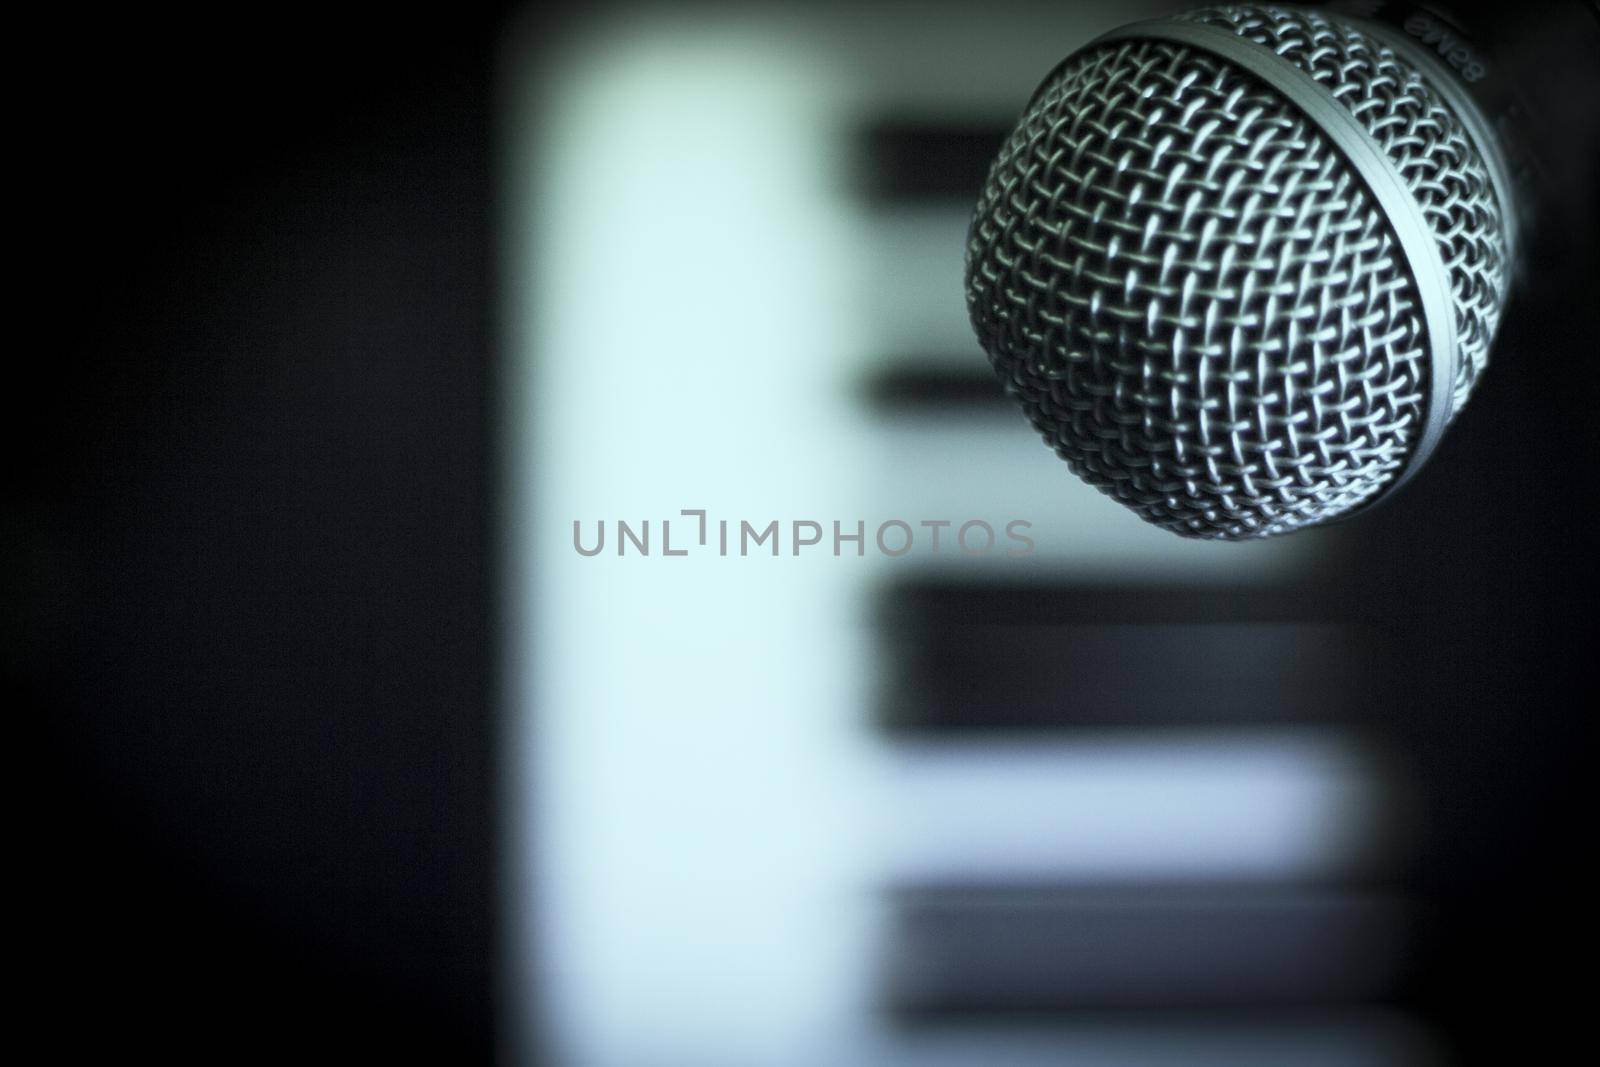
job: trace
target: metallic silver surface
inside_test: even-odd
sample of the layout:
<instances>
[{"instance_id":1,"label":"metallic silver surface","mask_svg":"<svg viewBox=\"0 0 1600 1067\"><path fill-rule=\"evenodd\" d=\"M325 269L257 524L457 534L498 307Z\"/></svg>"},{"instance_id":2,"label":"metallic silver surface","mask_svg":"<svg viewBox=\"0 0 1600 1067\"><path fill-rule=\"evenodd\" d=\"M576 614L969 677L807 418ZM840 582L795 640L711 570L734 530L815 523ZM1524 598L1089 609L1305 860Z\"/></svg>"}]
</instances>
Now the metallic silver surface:
<instances>
[{"instance_id":1,"label":"metallic silver surface","mask_svg":"<svg viewBox=\"0 0 1600 1067\"><path fill-rule=\"evenodd\" d=\"M1460 77L1433 54L1398 29L1383 22L1351 18L1349 24L1386 45L1421 74L1428 88L1438 92L1448 105L1447 115L1459 120L1473 147L1488 169L1500 214L1507 255L1507 271L1514 278L1522 222L1514 193L1515 185L1505 153L1491 123L1474 102Z\"/></svg>"},{"instance_id":2,"label":"metallic silver surface","mask_svg":"<svg viewBox=\"0 0 1600 1067\"><path fill-rule=\"evenodd\" d=\"M1047 440L1077 473L1154 523L1184 535L1228 539L1276 534L1336 517L1380 496L1418 467L1481 373L1505 297L1510 256L1491 168L1443 96L1383 42L1316 12L1235 6L1127 28L1092 44L1057 68L1034 98L990 173L969 237L967 295L972 322L990 359Z\"/></svg>"}]
</instances>

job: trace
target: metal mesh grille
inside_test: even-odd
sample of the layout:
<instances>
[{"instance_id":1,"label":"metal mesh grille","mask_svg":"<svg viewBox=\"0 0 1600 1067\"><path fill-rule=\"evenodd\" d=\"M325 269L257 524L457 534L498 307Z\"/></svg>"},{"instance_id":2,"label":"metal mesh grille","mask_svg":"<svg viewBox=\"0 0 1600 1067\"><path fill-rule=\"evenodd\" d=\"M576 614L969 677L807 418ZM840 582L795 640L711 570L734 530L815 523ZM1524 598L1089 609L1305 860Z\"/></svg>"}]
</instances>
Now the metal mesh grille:
<instances>
[{"instance_id":1,"label":"metal mesh grille","mask_svg":"<svg viewBox=\"0 0 1600 1067\"><path fill-rule=\"evenodd\" d=\"M1416 439L1425 405L1427 357L1418 296L1388 221L1336 147L1300 112L1253 76L1202 51L1169 42L1125 40L1095 47L1066 63L1037 94L992 169L974 219L968 246L968 305L981 343L1044 437L1079 475L1158 525L1189 536L1231 539L1284 532L1339 514L1376 495L1393 478ZM1246 10L1205 14L1247 35L1299 24L1276 38L1286 59L1353 78L1342 98L1356 111L1374 94L1366 124L1424 196L1452 269L1458 316L1479 355L1457 387L1464 399L1491 334L1505 281L1494 204L1480 160L1467 180L1478 193L1444 192L1461 179L1429 144L1471 153L1459 126L1438 119L1423 87L1382 52L1346 41L1343 53L1300 24L1271 21L1275 13Z\"/></svg>"},{"instance_id":2,"label":"metal mesh grille","mask_svg":"<svg viewBox=\"0 0 1600 1067\"><path fill-rule=\"evenodd\" d=\"M1359 120L1395 164L1435 234L1450 275L1460 356L1451 413L1460 412L1485 365L1510 280L1501 211L1487 167L1460 121L1408 62L1370 36L1313 11L1237 6L1201 10L1182 17L1222 27L1272 50L1326 87Z\"/></svg>"}]
</instances>

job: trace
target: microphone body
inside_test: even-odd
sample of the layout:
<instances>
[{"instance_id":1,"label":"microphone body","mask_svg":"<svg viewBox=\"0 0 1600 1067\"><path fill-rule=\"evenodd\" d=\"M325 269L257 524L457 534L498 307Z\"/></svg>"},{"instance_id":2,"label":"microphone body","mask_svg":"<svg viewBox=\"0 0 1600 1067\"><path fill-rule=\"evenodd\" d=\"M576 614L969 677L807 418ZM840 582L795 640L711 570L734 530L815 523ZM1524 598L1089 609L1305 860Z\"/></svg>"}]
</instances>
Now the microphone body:
<instances>
[{"instance_id":1,"label":"microphone body","mask_svg":"<svg viewBox=\"0 0 1600 1067\"><path fill-rule=\"evenodd\" d=\"M966 296L973 327L994 368L1045 439L1078 475L1156 524L1184 536L1230 540L1279 534L1351 514L1394 491L1424 463L1484 372L1510 285L1526 208L1505 142L1465 82L1486 72L1473 53L1413 22L1401 27L1320 10L1225 5L1114 30L1063 61L1042 83L992 166L968 235Z\"/></svg>"}]
</instances>

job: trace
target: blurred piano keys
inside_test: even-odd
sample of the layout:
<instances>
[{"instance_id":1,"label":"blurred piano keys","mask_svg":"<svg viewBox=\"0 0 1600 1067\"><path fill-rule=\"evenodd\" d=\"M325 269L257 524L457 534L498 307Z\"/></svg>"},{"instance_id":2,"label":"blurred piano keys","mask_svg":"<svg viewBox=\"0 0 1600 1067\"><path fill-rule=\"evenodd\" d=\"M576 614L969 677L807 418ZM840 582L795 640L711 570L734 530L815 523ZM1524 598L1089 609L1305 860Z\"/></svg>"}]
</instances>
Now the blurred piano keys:
<instances>
[{"instance_id":1,"label":"blurred piano keys","mask_svg":"<svg viewBox=\"0 0 1600 1067\"><path fill-rule=\"evenodd\" d=\"M537 1003L526 1025L545 1027L558 1061L634 1067L669 1063L1172 1067L1365 1067L1433 1062L1431 1036L1405 1013L1406 956L1424 931L1390 869L1407 834L1402 777L1383 740L1396 663L1378 619L1356 612L1337 582L1351 544L1339 528L1243 546L1187 542L1144 524L1076 479L1027 426L973 342L961 295L966 225L990 156L1039 76L1071 48L1157 5L980 5L750 14L717 7L605 27L542 87L559 120L536 148L526 230L547 235L525 279L547 279L533 314L524 424L536 428L535 494L556 517L689 507L845 519L1032 521L1038 551L1026 558L915 553L902 559L693 560L623 573L615 560L532 559L543 637L528 750L534 909L518 917ZM670 405L674 433L612 425L616 408L596 401L595 366Z\"/></svg>"},{"instance_id":2,"label":"blurred piano keys","mask_svg":"<svg viewBox=\"0 0 1600 1067\"><path fill-rule=\"evenodd\" d=\"M939 515L963 504L972 515L1031 518L1041 530L1039 556L1025 562L945 556L878 582L871 618L877 632L874 719L883 746L881 792L889 820L884 839L878 1006L898 1034L921 1036L908 1062L1303 1064L1425 1063L1436 1055L1424 1033L1396 1010L1423 926L1394 878L1410 809L1380 730L1404 667L1375 620L1325 577L1341 554L1337 528L1289 541L1222 547L1158 536L1097 497L1041 446L957 322L960 254L975 168L958 163L987 138L970 127L881 120L863 132L864 154L881 162L861 194L879 228L884 307L873 328L885 355L862 382L861 401L877 414L878 500L895 513ZM941 188L923 176L937 171L953 177Z\"/></svg>"}]
</instances>

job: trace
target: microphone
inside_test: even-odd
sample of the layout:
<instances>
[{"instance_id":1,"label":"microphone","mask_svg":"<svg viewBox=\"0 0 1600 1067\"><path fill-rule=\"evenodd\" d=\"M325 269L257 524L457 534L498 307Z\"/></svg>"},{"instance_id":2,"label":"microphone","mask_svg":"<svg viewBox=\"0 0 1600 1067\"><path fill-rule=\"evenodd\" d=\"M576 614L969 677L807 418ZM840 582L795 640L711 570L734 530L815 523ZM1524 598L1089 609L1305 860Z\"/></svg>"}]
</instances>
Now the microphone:
<instances>
[{"instance_id":1,"label":"microphone","mask_svg":"<svg viewBox=\"0 0 1600 1067\"><path fill-rule=\"evenodd\" d=\"M1230 540L1276 535L1349 515L1394 492L1424 463L1484 372L1511 280L1520 219L1505 135L1492 126L1466 83L1485 69L1465 45L1429 50L1415 24L1402 28L1328 12L1251 5L1210 8L1113 30L1065 59L1041 84L991 167L968 234L965 296L972 325L995 370L1049 444L1080 477L1158 526L1187 537Z\"/></svg>"}]
</instances>

